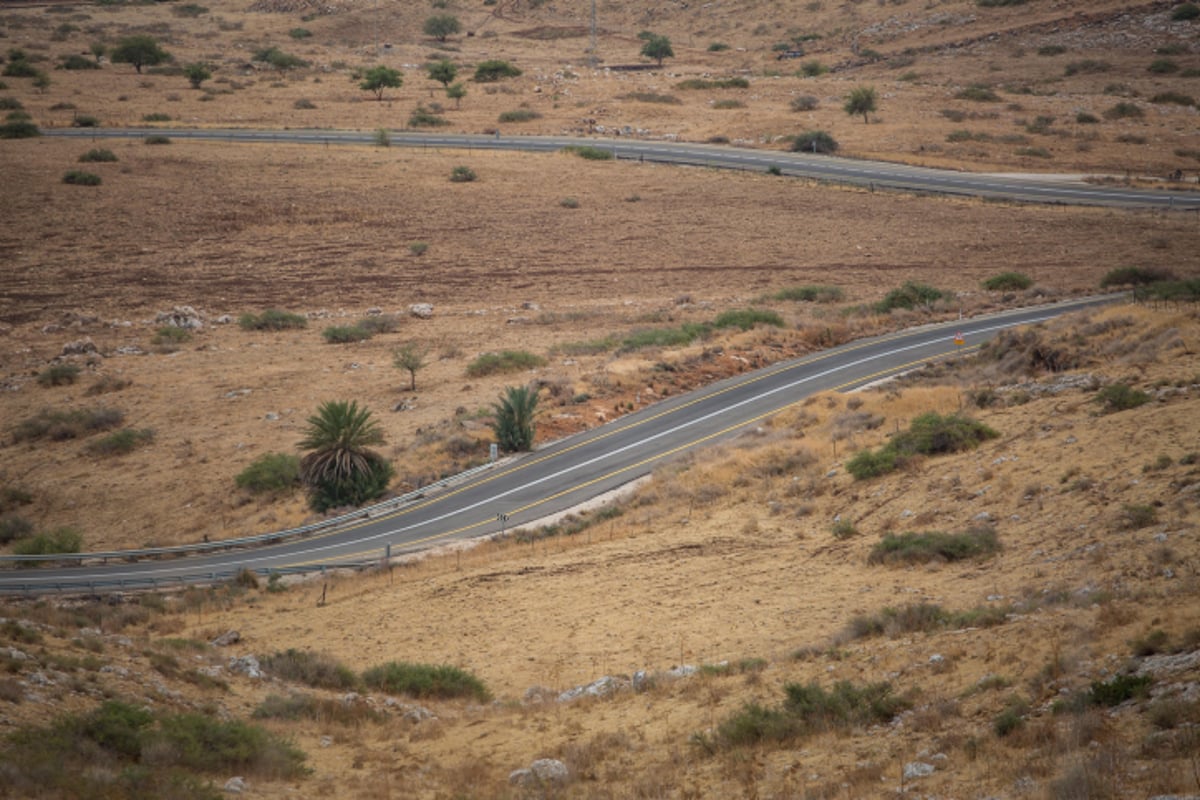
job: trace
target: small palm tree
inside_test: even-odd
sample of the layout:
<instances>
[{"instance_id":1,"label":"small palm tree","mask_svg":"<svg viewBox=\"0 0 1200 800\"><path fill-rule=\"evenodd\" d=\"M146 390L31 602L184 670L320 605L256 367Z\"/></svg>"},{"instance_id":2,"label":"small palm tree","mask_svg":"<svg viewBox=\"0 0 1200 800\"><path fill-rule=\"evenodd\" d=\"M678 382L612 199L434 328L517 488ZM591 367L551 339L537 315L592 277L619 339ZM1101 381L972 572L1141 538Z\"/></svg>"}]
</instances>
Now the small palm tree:
<instances>
[{"instance_id":1,"label":"small palm tree","mask_svg":"<svg viewBox=\"0 0 1200 800\"><path fill-rule=\"evenodd\" d=\"M539 397L536 388L529 386L510 387L505 388L505 393L498 403L493 404L494 415L492 427L499 445L505 451L514 452L532 449L535 431L534 421Z\"/></svg>"},{"instance_id":2,"label":"small palm tree","mask_svg":"<svg viewBox=\"0 0 1200 800\"><path fill-rule=\"evenodd\" d=\"M383 493L392 474L392 465L367 447L383 443L382 431L368 409L358 407L355 401L329 401L320 406L317 413L307 419L308 427L298 447L309 451L300 461L301 479L311 492L310 502L320 511L343 505L358 505Z\"/></svg>"}]
</instances>

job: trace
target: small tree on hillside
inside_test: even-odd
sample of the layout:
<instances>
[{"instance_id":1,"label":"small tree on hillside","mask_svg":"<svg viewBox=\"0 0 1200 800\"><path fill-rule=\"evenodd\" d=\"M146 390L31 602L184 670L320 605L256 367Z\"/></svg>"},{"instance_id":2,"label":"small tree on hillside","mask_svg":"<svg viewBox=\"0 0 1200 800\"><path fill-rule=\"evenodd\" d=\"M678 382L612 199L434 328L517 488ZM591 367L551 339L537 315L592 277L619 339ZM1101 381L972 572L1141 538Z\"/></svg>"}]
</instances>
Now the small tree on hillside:
<instances>
[{"instance_id":1,"label":"small tree on hillside","mask_svg":"<svg viewBox=\"0 0 1200 800\"><path fill-rule=\"evenodd\" d=\"M505 389L505 393L498 403L493 404L493 417L492 428L500 448L510 453L532 449L535 432L535 417L539 398L536 388L531 386L510 386Z\"/></svg>"},{"instance_id":2,"label":"small tree on hillside","mask_svg":"<svg viewBox=\"0 0 1200 800\"><path fill-rule=\"evenodd\" d=\"M448 88L457 75L458 67L451 61L447 59L442 59L428 65L427 70L430 78L441 83L444 87Z\"/></svg>"},{"instance_id":3,"label":"small tree on hillside","mask_svg":"<svg viewBox=\"0 0 1200 800\"><path fill-rule=\"evenodd\" d=\"M212 77L212 73L206 64L200 63L194 63L186 65L183 69L183 72L194 89L199 89L202 83Z\"/></svg>"},{"instance_id":4,"label":"small tree on hillside","mask_svg":"<svg viewBox=\"0 0 1200 800\"><path fill-rule=\"evenodd\" d=\"M416 391L416 373L427 365L425 358L426 352L414 343L408 343L393 350L394 364L397 368L410 372L410 391Z\"/></svg>"},{"instance_id":5,"label":"small tree on hillside","mask_svg":"<svg viewBox=\"0 0 1200 800\"><path fill-rule=\"evenodd\" d=\"M354 401L329 401L320 406L317 413L308 419L304 438L299 444L300 448L309 451L300 461L300 477L310 494L310 505L319 511L346 505L360 505L383 494L393 473L391 464L367 446L383 443L382 430L366 408L359 408Z\"/></svg>"},{"instance_id":6,"label":"small tree on hillside","mask_svg":"<svg viewBox=\"0 0 1200 800\"><path fill-rule=\"evenodd\" d=\"M365 72L364 79L360 85L361 90L373 92L376 96L377 101L381 101L386 88L399 88L402 84L402 72L382 65L378 65Z\"/></svg>"},{"instance_id":7,"label":"small tree on hillside","mask_svg":"<svg viewBox=\"0 0 1200 800\"><path fill-rule=\"evenodd\" d=\"M143 66L154 66L170 60L171 56L159 46L155 39L147 35L135 35L122 39L111 51L110 58L113 63L131 63L135 68L136 72L140 73Z\"/></svg>"},{"instance_id":8,"label":"small tree on hillside","mask_svg":"<svg viewBox=\"0 0 1200 800\"><path fill-rule=\"evenodd\" d=\"M868 114L876 110L876 103L877 99L874 87L857 87L850 92L843 107L846 113L852 116L861 114L864 118L864 123L869 122Z\"/></svg>"},{"instance_id":9,"label":"small tree on hillside","mask_svg":"<svg viewBox=\"0 0 1200 800\"><path fill-rule=\"evenodd\" d=\"M444 42L448 36L458 33L460 30L460 23L456 16L444 14L430 17L425 21L423 29L425 34L434 37L439 41Z\"/></svg>"},{"instance_id":10,"label":"small tree on hillside","mask_svg":"<svg viewBox=\"0 0 1200 800\"><path fill-rule=\"evenodd\" d=\"M646 40L640 52L641 55L656 60L659 67L661 67L665 58L675 56L669 38L661 35L650 35Z\"/></svg>"},{"instance_id":11,"label":"small tree on hillside","mask_svg":"<svg viewBox=\"0 0 1200 800\"><path fill-rule=\"evenodd\" d=\"M455 100L456 108L460 108L461 99L467 95L467 90L465 86L462 82L458 82L451 85L446 88L446 94L448 98Z\"/></svg>"},{"instance_id":12,"label":"small tree on hillside","mask_svg":"<svg viewBox=\"0 0 1200 800\"><path fill-rule=\"evenodd\" d=\"M101 42L93 42L90 46L90 50L98 64L107 51L107 48L105 44Z\"/></svg>"}]
</instances>

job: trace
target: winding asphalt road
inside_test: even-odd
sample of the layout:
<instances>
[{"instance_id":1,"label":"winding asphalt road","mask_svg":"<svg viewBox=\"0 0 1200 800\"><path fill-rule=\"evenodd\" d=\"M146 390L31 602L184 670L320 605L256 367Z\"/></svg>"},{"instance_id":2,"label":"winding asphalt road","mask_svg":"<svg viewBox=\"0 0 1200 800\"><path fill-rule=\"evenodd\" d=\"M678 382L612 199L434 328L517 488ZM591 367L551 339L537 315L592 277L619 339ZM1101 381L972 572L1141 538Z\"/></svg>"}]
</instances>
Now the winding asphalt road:
<instances>
[{"instance_id":1,"label":"winding asphalt road","mask_svg":"<svg viewBox=\"0 0 1200 800\"><path fill-rule=\"evenodd\" d=\"M551 152L570 146L588 146L610 151L618 159L763 172L773 168L785 175L886 190L955 195L1021 202L1135 208L1152 208L1200 211L1200 191L1145 191L1059 180L1049 176L976 174L830 156L718 146L613 138L530 136L443 135L388 132L393 146L464 150L508 150ZM150 135L165 135L174 139L321 144L373 144L374 133L306 129L273 131L233 129L43 129L43 135L86 139L141 138Z\"/></svg>"},{"instance_id":2,"label":"winding asphalt road","mask_svg":"<svg viewBox=\"0 0 1200 800\"><path fill-rule=\"evenodd\" d=\"M691 393L664 400L606 425L550 444L515 460L500 463L457 484L355 525L308 538L258 548L132 563L120 558L73 567L0 570L0 592L33 594L56 591L90 592L217 581L246 568L264 573L370 563L392 555L529 524L604 493L651 472L661 463L749 431L767 418L819 391L847 391L958 352L970 352L1001 329L1044 321L1064 313L1113 302L1109 295L940 324L863 340L731 378Z\"/></svg>"}]
</instances>

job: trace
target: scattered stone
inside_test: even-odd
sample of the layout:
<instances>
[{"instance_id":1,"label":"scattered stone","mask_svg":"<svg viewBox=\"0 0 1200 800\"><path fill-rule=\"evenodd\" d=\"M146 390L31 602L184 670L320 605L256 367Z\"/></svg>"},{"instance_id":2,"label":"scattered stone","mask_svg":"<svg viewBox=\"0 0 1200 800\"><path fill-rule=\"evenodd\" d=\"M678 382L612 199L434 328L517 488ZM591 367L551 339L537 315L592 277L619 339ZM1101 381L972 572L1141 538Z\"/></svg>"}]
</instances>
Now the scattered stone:
<instances>
[{"instance_id":1,"label":"scattered stone","mask_svg":"<svg viewBox=\"0 0 1200 800\"><path fill-rule=\"evenodd\" d=\"M245 791L248 785L242 777L238 776L239 777L232 777L224 784L223 789L226 793L239 794Z\"/></svg>"},{"instance_id":2,"label":"scattered stone","mask_svg":"<svg viewBox=\"0 0 1200 800\"><path fill-rule=\"evenodd\" d=\"M280 415L275 412L268 412L264 417L265 420L270 421L276 421L280 419Z\"/></svg>"},{"instance_id":3,"label":"scattered stone","mask_svg":"<svg viewBox=\"0 0 1200 800\"><path fill-rule=\"evenodd\" d=\"M252 679L260 679L264 677L257 659L252 655L237 657L231 657L229 663L229 670L232 672L243 674Z\"/></svg>"},{"instance_id":4,"label":"scattered stone","mask_svg":"<svg viewBox=\"0 0 1200 800\"><path fill-rule=\"evenodd\" d=\"M695 674L699 671L697 666L691 665L684 664L670 669L664 673L667 677L676 679L680 678L689 677Z\"/></svg>"},{"instance_id":5,"label":"scattered stone","mask_svg":"<svg viewBox=\"0 0 1200 800\"><path fill-rule=\"evenodd\" d=\"M412 410L416 407L416 398L405 398L394 405L392 410L395 412L400 412Z\"/></svg>"},{"instance_id":6,"label":"scattered stone","mask_svg":"<svg viewBox=\"0 0 1200 800\"><path fill-rule=\"evenodd\" d=\"M541 309L541 307L538 303L531 301L524 301L521 306L525 310L537 311Z\"/></svg>"},{"instance_id":7,"label":"scattered stone","mask_svg":"<svg viewBox=\"0 0 1200 800\"><path fill-rule=\"evenodd\" d=\"M327 748L332 746L334 742L332 736L326 735L320 736L319 746L323 748Z\"/></svg>"},{"instance_id":8,"label":"scattered stone","mask_svg":"<svg viewBox=\"0 0 1200 800\"><path fill-rule=\"evenodd\" d=\"M935 665L939 665L945 663L945 657L940 654L932 654L929 659L929 663Z\"/></svg>"},{"instance_id":9,"label":"scattered stone","mask_svg":"<svg viewBox=\"0 0 1200 800\"><path fill-rule=\"evenodd\" d=\"M506 324L511 325L531 324L533 322L532 318L525 316L514 316L506 319Z\"/></svg>"},{"instance_id":10,"label":"scattered stone","mask_svg":"<svg viewBox=\"0 0 1200 800\"><path fill-rule=\"evenodd\" d=\"M509 774L509 784L526 787L541 787L549 785L561 785L566 783L569 777L569 771L564 763L556 759L539 759L532 762L529 768L516 770Z\"/></svg>"},{"instance_id":11,"label":"scattered stone","mask_svg":"<svg viewBox=\"0 0 1200 800\"><path fill-rule=\"evenodd\" d=\"M903 778L906 781L931 775L935 772L935 767L931 764L920 762L911 762L904 765L903 772Z\"/></svg>"},{"instance_id":12,"label":"scattered stone","mask_svg":"<svg viewBox=\"0 0 1200 800\"><path fill-rule=\"evenodd\" d=\"M233 645L240 641L240 635L239 631L231 629L212 640L211 644L216 647L223 647Z\"/></svg>"},{"instance_id":13,"label":"scattered stone","mask_svg":"<svg viewBox=\"0 0 1200 800\"><path fill-rule=\"evenodd\" d=\"M972 517L973 521L982 522L988 522L992 520L992 515L988 511L980 512Z\"/></svg>"},{"instance_id":14,"label":"scattered stone","mask_svg":"<svg viewBox=\"0 0 1200 800\"><path fill-rule=\"evenodd\" d=\"M74 355L94 354L98 352L96 345L90 337L84 337L84 338L63 344L61 355L65 356Z\"/></svg>"},{"instance_id":15,"label":"scattered stone","mask_svg":"<svg viewBox=\"0 0 1200 800\"><path fill-rule=\"evenodd\" d=\"M123 345L118 347L113 351L116 355L120 355L124 356L129 355L146 355L147 351L136 345Z\"/></svg>"},{"instance_id":16,"label":"scattered stone","mask_svg":"<svg viewBox=\"0 0 1200 800\"><path fill-rule=\"evenodd\" d=\"M226 399L234 399L250 395L252 390L248 388L243 388L229 391L222 396Z\"/></svg>"},{"instance_id":17,"label":"scattered stone","mask_svg":"<svg viewBox=\"0 0 1200 800\"><path fill-rule=\"evenodd\" d=\"M48 323L40 329L43 334L55 333L61 331L61 326L56 323Z\"/></svg>"},{"instance_id":18,"label":"scattered stone","mask_svg":"<svg viewBox=\"0 0 1200 800\"><path fill-rule=\"evenodd\" d=\"M621 678L610 676L604 676L587 685L579 686L564 691L558 695L558 702L563 703L571 702L582 697L606 697L629 685L629 682Z\"/></svg>"},{"instance_id":19,"label":"scattered stone","mask_svg":"<svg viewBox=\"0 0 1200 800\"><path fill-rule=\"evenodd\" d=\"M155 324L192 330L202 328L204 324L201 315L192 306L175 306L171 311L157 313L155 320Z\"/></svg>"},{"instance_id":20,"label":"scattered stone","mask_svg":"<svg viewBox=\"0 0 1200 800\"><path fill-rule=\"evenodd\" d=\"M417 303L409 306L408 311L411 316L421 319L430 319L433 315L433 308L432 304L426 303Z\"/></svg>"},{"instance_id":21,"label":"scattered stone","mask_svg":"<svg viewBox=\"0 0 1200 800\"><path fill-rule=\"evenodd\" d=\"M212 665L210 666L202 666L197 668L197 672L211 678L218 678L223 671L222 667L218 665Z\"/></svg>"},{"instance_id":22,"label":"scattered stone","mask_svg":"<svg viewBox=\"0 0 1200 800\"><path fill-rule=\"evenodd\" d=\"M29 657L26 653L16 648L10 647L5 649L0 650L0 654L4 654L9 660L16 661L25 661L29 659Z\"/></svg>"},{"instance_id":23,"label":"scattered stone","mask_svg":"<svg viewBox=\"0 0 1200 800\"><path fill-rule=\"evenodd\" d=\"M219 316L213 321L217 324L224 325L230 324L234 321L232 316L228 314L224 314Z\"/></svg>"},{"instance_id":24,"label":"scattered stone","mask_svg":"<svg viewBox=\"0 0 1200 800\"><path fill-rule=\"evenodd\" d=\"M371 307L366 310L366 316L382 316L383 312L382 308L376 307Z\"/></svg>"},{"instance_id":25,"label":"scattered stone","mask_svg":"<svg viewBox=\"0 0 1200 800\"><path fill-rule=\"evenodd\" d=\"M129 677L129 671L124 667L117 665L108 664L101 667L99 671L102 673L115 675L121 678L125 678Z\"/></svg>"},{"instance_id":26,"label":"scattered stone","mask_svg":"<svg viewBox=\"0 0 1200 800\"><path fill-rule=\"evenodd\" d=\"M53 686L55 682L41 671L35 671L28 676L27 680L34 685L45 686Z\"/></svg>"}]
</instances>

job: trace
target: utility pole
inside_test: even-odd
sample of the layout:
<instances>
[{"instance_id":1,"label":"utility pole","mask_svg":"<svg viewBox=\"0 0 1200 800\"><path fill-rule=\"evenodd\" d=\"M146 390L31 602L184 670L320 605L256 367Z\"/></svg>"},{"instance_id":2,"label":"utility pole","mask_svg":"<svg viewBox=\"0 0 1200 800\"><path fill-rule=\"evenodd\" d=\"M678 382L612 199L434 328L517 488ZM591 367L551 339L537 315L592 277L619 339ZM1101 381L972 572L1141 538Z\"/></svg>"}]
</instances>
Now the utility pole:
<instances>
[{"instance_id":1,"label":"utility pole","mask_svg":"<svg viewBox=\"0 0 1200 800\"><path fill-rule=\"evenodd\" d=\"M591 0L591 36L590 40L591 54L590 62L593 69L598 65L597 46L597 33L596 10L596 0Z\"/></svg>"}]
</instances>

